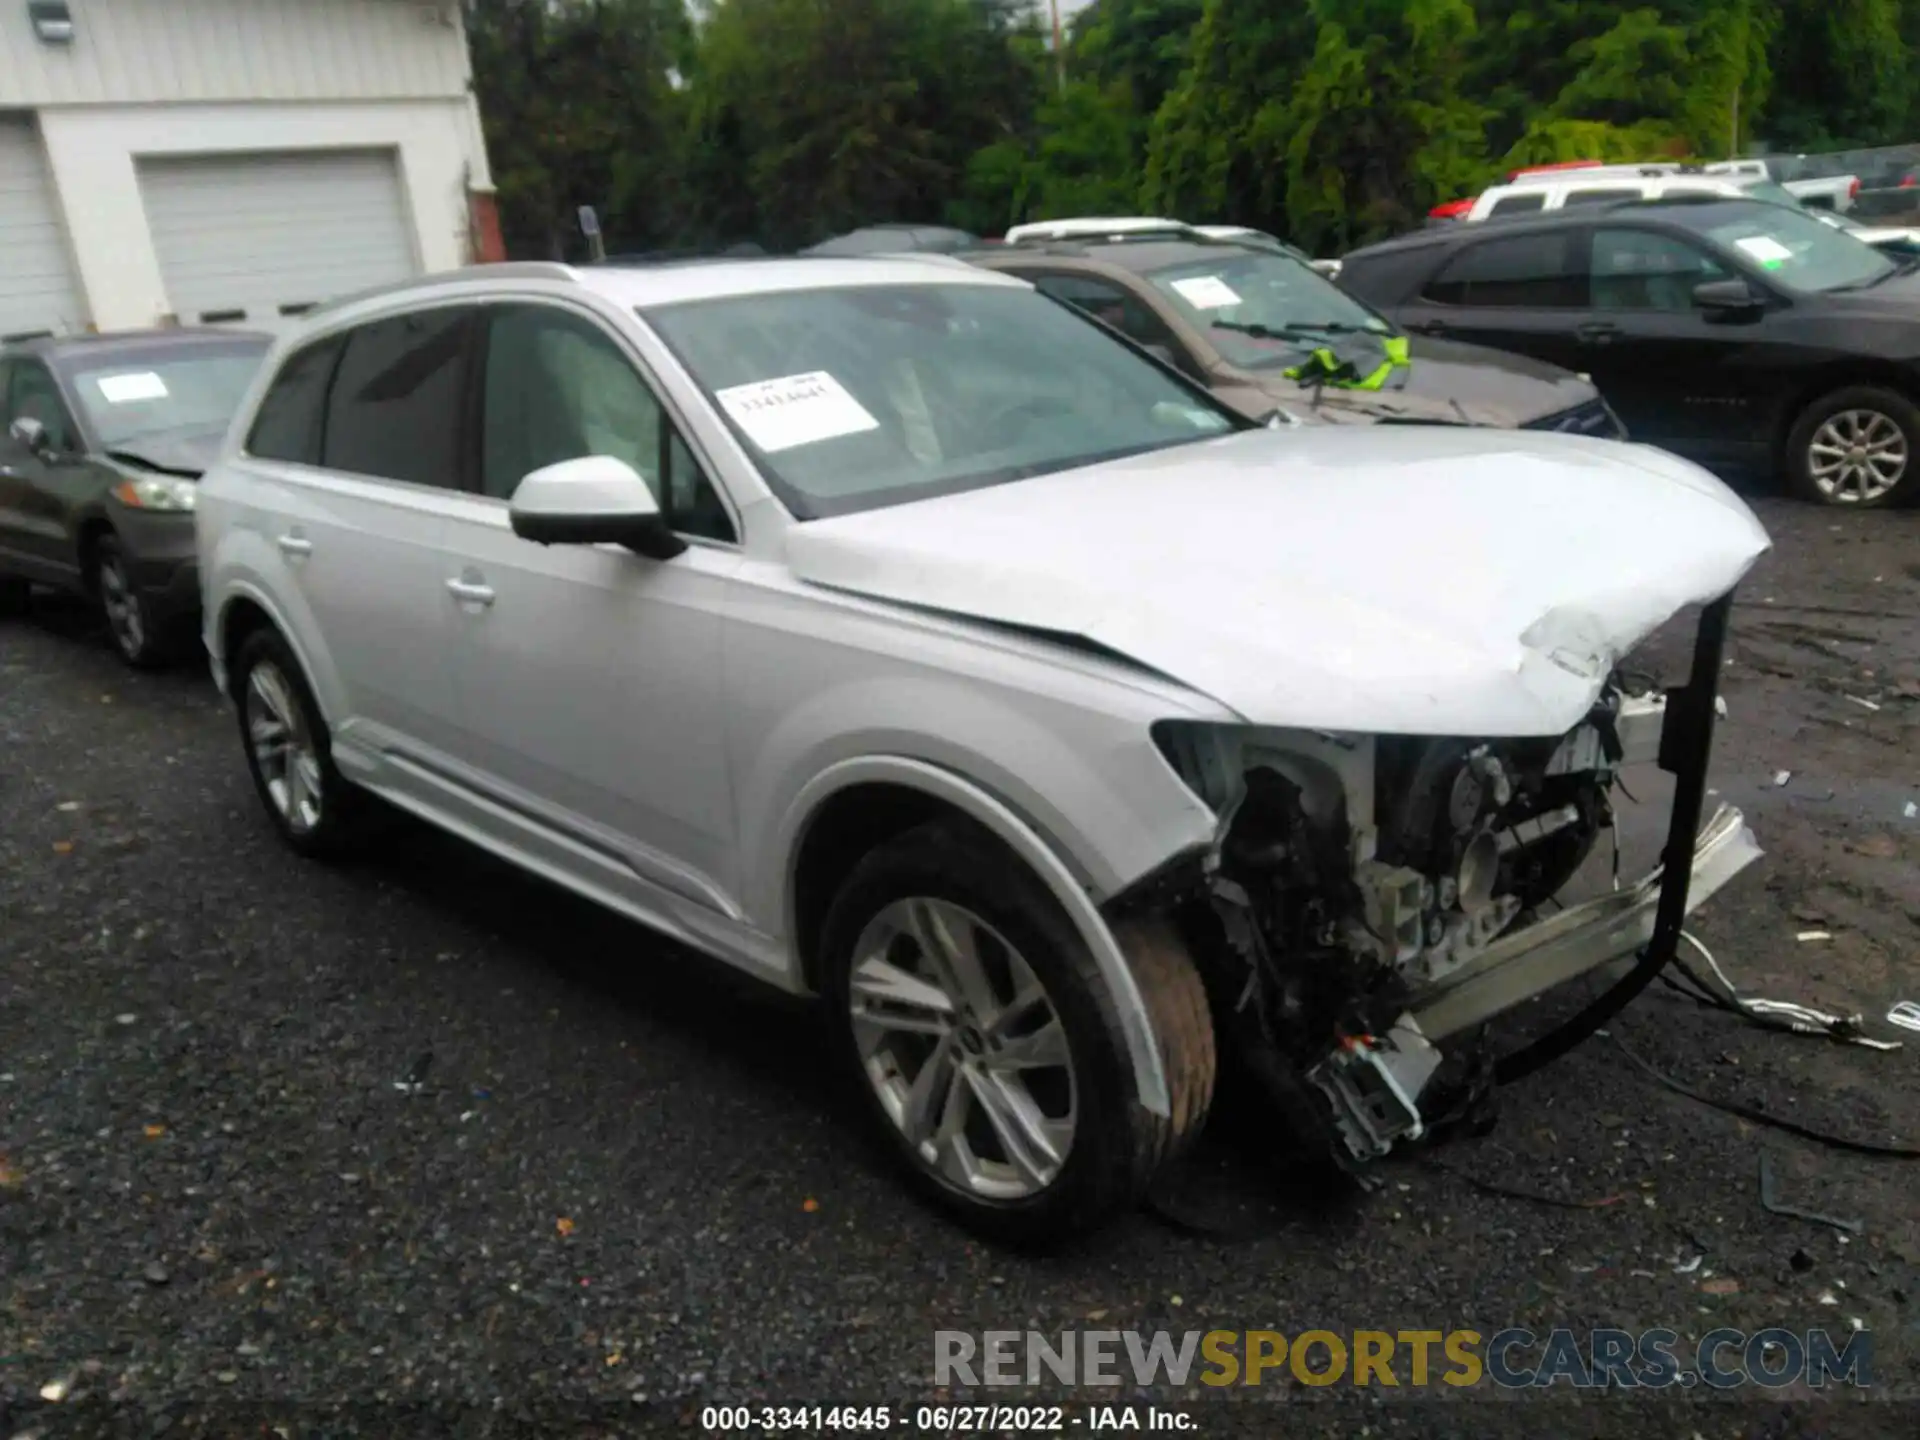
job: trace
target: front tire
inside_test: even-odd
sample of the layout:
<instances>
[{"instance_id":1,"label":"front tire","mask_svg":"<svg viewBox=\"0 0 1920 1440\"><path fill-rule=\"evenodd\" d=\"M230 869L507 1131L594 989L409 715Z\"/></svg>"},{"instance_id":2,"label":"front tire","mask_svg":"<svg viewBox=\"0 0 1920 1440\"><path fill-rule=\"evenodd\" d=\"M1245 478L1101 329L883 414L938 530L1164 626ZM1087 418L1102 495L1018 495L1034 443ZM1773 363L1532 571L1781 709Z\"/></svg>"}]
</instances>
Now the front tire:
<instances>
[{"instance_id":1,"label":"front tire","mask_svg":"<svg viewBox=\"0 0 1920 1440\"><path fill-rule=\"evenodd\" d=\"M16 577L0 575L0 619L27 615L31 610L30 585L28 581Z\"/></svg>"},{"instance_id":2,"label":"front tire","mask_svg":"<svg viewBox=\"0 0 1920 1440\"><path fill-rule=\"evenodd\" d=\"M885 1144L921 1194L971 1229L1001 1243L1041 1247L1091 1232L1138 1202L1159 1171L1200 1131L1211 1101L1215 1069L1214 1039L1204 988L1184 948L1164 921L1137 922L1117 930L1160 1042L1172 1100L1170 1117L1154 1117L1138 1104L1125 1042L1106 986L1078 933L1037 877L989 837L964 821L924 825L880 847L859 862L829 909L823 932L824 993L835 1042Z\"/></svg>"},{"instance_id":3,"label":"front tire","mask_svg":"<svg viewBox=\"0 0 1920 1440\"><path fill-rule=\"evenodd\" d=\"M94 555L93 570L94 587L103 618L116 651L127 664L139 670L155 670L174 662L179 653L177 630L158 620L134 580L118 538L108 533L98 540Z\"/></svg>"},{"instance_id":4,"label":"front tire","mask_svg":"<svg viewBox=\"0 0 1920 1440\"><path fill-rule=\"evenodd\" d=\"M238 648L231 669L231 687L248 768L263 806L284 840L299 853L312 857L336 857L364 832L366 795L338 773L331 756L330 734L296 657L278 631L262 628L251 633Z\"/></svg>"},{"instance_id":5,"label":"front tire","mask_svg":"<svg viewBox=\"0 0 1920 1440\"><path fill-rule=\"evenodd\" d=\"M1880 508L1909 503L1920 491L1915 475L1920 469L1920 409L1900 393L1878 386L1849 386L1820 397L1803 411L1790 432L1784 457L1787 482L1798 498L1822 505L1853 508Z\"/></svg>"}]
</instances>

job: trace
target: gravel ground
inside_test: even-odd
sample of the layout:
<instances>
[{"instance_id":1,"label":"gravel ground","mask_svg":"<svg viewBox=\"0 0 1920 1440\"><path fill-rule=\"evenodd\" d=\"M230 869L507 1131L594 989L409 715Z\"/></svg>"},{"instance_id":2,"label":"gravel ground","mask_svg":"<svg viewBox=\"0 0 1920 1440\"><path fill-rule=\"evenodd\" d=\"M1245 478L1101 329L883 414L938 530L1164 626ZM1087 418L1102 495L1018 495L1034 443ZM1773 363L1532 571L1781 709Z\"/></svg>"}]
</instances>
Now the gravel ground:
<instances>
[{"instance_id":1,"label":"gravel ground","mask_svg":"<svg viewBox=\"0 0 1920 1440\"><path fill-rule=\"evenodd\" d=\"M680 949L412 825L342 869L303 863L276 843L249 790L232 721L203 672L129 675L78 608L50 601L0 633L0 1436L106 1427L113 1402L142 1417L130 1433L344 1434L680 1432L712 1401L928 1402L935 1328L1551 1328L1869 1327L1875 1337L1873 1398L1595 1399L1275 1385L1235 1398L1172 1395L1205 1434L1523 1433L1656 1436L1920 1433L1920 1228L1913 1166L1845 1154L1747 1124L1656 1087L1600 1040L1507 1093L1495 1131L1388 1167L1385 1189L1358 1203L1299 1193L1253 1111L1230 1105L1182 1187L1236 1235L1193 1237L1143 1214L1067 1257L1028 1260L975 1245L906 1199L864 1140L802 1008L750 989ZM1894 999L1920 997L1913 959L1920 891L1920 609L1920 515L1841 516L1764 500L1776 546L1737 609L1714 785L1746 810L1770 855L1713 903L1697 929L1743 987L1878 1019ZM1761 1032L1655 988L1613 1028L1634 1051L1693 1086L1877 1142L1920 1140L1919 1038L1888 1054ZM1763 1211L1755 1177L1763 1148L1795 1204L1861 1220L1858 1236ZM1462 1176L1610 1204L1571 1210L1481 1192ZM422 1086L397 1086L431 1052Z\"/></svg>"}]
</instances>

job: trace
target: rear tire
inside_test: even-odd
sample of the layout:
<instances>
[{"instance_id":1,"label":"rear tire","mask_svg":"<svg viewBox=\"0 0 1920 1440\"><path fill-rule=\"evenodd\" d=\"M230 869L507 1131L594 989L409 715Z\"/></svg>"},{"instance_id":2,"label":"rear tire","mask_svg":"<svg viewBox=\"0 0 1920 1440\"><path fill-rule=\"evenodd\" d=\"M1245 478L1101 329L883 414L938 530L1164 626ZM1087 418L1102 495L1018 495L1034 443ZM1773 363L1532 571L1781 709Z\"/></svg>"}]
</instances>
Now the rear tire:
<instances>
[{"instance_id":1,"label":"rear tire","mask_svg":"<svg viewBox=\"0 0 1920 1440\"><path fill-rule=\"evenodd\" d=\"M9 576L0 576L0 618L23 616L29 613L31 608L30 585L26 580Z\"/></svg>"},{"instance_id":2,"label":"rear tire","mask_svg":"<svg viewBox=\"0 0 1920 1440\"><path fill-rule=\"evenodd\" d=\"M865 856L832 901L823 930L823 993L836 1046L887 1149L922 1195L975 1232L1001 1243L1040 1247L1090 1233L1138 1203L1155 1177L1200 1131L1211 1103L1216 1065L1213 1030L1201 977L1170 924L1155 918L1116 928L1158 1040L1170 1092L1170 1116L1152 1116L1138 1103L1127 1048L1109 991L1079 934L1038 878L983 832L965 822L939 821L917 828Z\"/></svg>"},{"instance_id":3,"label":"rear tire","mask_svg":"<svg viewBox=\"0 0 1920 1440\"><path fill-rule=\"evenodd\" d=\"M1920 409L1901 394L1877 385L1843 387L1820 397L1807 406L1791 428L1783 461L1786 480L1796 497L1817 504L1842 508L1884 508L1910 503L1920 494Z\"/></svg>"},{"instance_id":4,"label":"rear tire","mask_svg":"<svg viewBox=\"0 0 1920 1440\"><path fill-rule=\"evenodd\" d=\"M339 856L365 834L370 797L342 776L332 761L330 734L299 663L283 637L270 627L249 633L232 660L230 686L249 772L264 809L284 840L298 853L317 858Z\"/></svg>"}]
</instances>

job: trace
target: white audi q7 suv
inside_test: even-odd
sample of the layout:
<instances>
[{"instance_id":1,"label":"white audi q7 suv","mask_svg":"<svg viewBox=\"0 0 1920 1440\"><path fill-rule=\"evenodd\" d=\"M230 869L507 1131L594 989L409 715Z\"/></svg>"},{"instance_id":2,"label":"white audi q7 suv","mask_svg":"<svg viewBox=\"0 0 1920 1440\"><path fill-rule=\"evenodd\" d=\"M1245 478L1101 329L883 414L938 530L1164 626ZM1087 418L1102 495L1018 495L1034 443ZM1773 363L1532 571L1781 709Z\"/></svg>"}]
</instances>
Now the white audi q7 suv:
<instances>
[{"instance_id":1,"label":"white audi q7 suv","mask_svg":"<svg viewBox=\"0 0 1920 1440\"><path fill-rule=\"evenodd\" d=\"M1205 1121L1222 1048L1262 1081L1291 1138L1365 1182L1378 1158L1601 1024L1669 958L1685 915L1759 854L1735 811L1700 822L1719 656L1732 590L1769 544L1751 511L1703 470L1652 449L1580 437L1438 426L1355 428L1250 423L1132 344L1016 280L938 257L758 259L590 269L508 263L440 276L326 306L277 343L198 497L206 642L268 816L301 853L339 853L377 797L787 990L812 995L888 1146L926 1194L990 1237L1037 1243L1086 1232L1132 1203ZM1548 911L1608 827L1621 768L1656 761L1677 776L1663 867L1644 881ZM1487 1022L1534 996L1637 953L1627 975L1554 1034L1499 1057ZM1691 676L1665 693L1628 683L1620 659L1655 626L1703 604Z\"/></svg>"}]
</instances>

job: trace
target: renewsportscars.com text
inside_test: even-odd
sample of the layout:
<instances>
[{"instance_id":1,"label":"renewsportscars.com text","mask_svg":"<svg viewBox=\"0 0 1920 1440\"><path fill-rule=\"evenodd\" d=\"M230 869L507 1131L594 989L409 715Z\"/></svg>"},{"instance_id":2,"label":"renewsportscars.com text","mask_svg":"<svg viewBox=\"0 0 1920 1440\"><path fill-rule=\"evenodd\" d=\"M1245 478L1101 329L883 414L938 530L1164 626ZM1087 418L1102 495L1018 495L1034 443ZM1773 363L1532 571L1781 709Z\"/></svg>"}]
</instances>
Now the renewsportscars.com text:
<instances>
[{"instance_id":1,"label":"renewsportscars.com text","mask_svg":"<svg viewBox=\"0 0 1920 1440\"><path fill-rule=\"evenodd\" d=\"M1872 1385L1872 1339L1870 1331L1770 1328L1753 1332L1719 1328L1690 1341L1672 1329L1594 1329L1583 1336L1562 1327L1544 1333L1512 1326L1489 1334L1473 1330L1308 1330L1290 1336L1280 1331L1069 1331L1051 1335L1036 1331L935 1332L933 1381L936 1385L991 1386L1234 1386L1291 1383L1313 1386L1471 1386L1663 1389L1850 1385L1860 1389Z\"/></svg>"}]
</instances>

